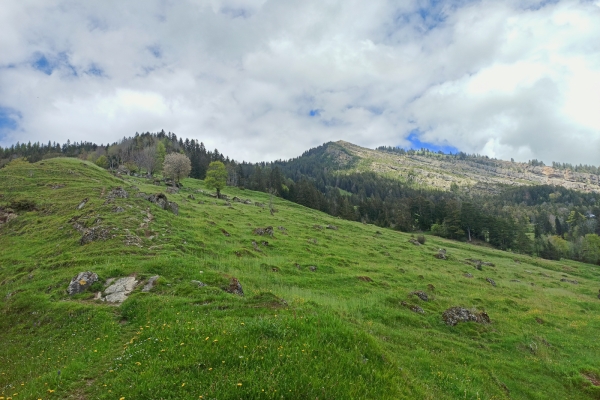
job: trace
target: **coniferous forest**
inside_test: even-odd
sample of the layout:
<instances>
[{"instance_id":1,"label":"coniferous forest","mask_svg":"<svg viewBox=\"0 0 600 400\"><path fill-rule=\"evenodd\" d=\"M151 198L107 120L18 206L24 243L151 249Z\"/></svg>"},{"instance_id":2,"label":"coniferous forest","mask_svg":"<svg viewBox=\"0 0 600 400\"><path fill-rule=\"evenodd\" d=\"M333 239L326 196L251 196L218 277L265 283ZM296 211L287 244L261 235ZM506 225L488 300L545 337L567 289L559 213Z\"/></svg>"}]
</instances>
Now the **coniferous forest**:
<instances>
[{"instance_id":1,"label":"coniferous forest","mask_svg":"<svg viewBox=\"0 0 600 400\"><path fill-rule=\"evenodd\" d=\"M495 247L499 249L551 259L567 258L596 264L600 262L600 227L596 219L600 212L600 201L597 194L580 192L550 185L507 187L495 194L472 194L455 187L449 191L421 187L382 176L372 172L349 172L337 165L327 150L328 144L311 149L295 159L259 163L237 162L217 150L207 150L202 142L181 138L163 131L156 133L141 133L107 145L86 142L46 143L20 143L0 150L0 168L16 158L24 158L31 162L57 157L75 157L93 162L109 170L149 176L159 173L166 154L176 152L183 153L190 159L191 167L190 177L204 180L209 164L213 161L223 161L227 170L227 185L265 192L329 214L341 218L409 232L427 232L441 237ZM553 166L558 169L570 168L593 173L598 173L597 167L554 162ZM489 158L462 153L443 155L463 159L468 158L479 163L494 163ZM405 152L415 151L382 146L378 151ZM530 165L543 165L541 161L531 160Z\"/></svg>"}]
</instances>

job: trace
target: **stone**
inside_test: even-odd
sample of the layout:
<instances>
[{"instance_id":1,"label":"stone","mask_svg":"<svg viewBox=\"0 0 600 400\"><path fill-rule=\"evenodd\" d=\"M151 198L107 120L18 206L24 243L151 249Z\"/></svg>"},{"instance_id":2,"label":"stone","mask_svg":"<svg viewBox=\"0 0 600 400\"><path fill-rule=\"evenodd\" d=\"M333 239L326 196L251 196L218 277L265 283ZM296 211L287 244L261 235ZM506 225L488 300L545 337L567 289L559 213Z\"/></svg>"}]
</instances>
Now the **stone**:
<instances>
[{"instance_id":1,"label":"stone","mask_svg":"<svg viewBox=\"0 0 600 400\"><path fill-rule=\"evenodd\" d=\"M193 284L199 286L197 287L202 287L207 286L206 284L200 281L196 280L191 280L190 282Z\"/></svg>"},{"instance_id":2,"label":"stone","mask_svg":"<svg viewBox=\"0 0 600 400\"><path fill-rule=\"evenodd\" d=\"M77 210L81 210L87 203L89 200L89 198L84 198L86 199L82 200L76 208Z\"/></svg>"},{"instance_id":3,"label":"stone","mask_svg":"<svg viewBox=\"0 0 600 400\"><path fill-rule=\"evenodd\" d=\"M420 307L416 305L409 304L402 300L401 305L408 308L412 311L416 313L423 314L425 313L423 309Z\"/></svg>"},{"instance_id":4,"label":"stone","mask_svg":"<svg viewBox=\"0 0 600 400\"><path fill-rule=\"evenodd\" d=\"M445 260L447 259L446 250L444 249L439 249L438 252L434 256L439 259Z\"/></svg>"},{"instance_id":5,"label":"stone","mask_svg":"<svg viewBox=\"0 0 600 400\"><path fill-rule=\"evenodd\" d=\"M473 275L469 273L465 273L464 276L468 278L473 278Z\"/></svg>"},{"instance_id":6,"label":"stone","mask_svg":"<svg viewBox=\"0 0 600 400\"><path fill-rule=\"evenodd\" d=\"M175 194L179 192L179 188L171 186L167 187L167 193L171 194Z\"/></svg>"},{"instance_id":7,"label":"stone","mask_svg":"<svg viewBox=\"0 0 600 400\"><path fill-rule=\"evenodd\" d=\"M313 225L313 228L318 230L322 230L324 228L320 225L316 224L317 225Z\"/></svg>"},{"instance_id":8,"label":"stone","mask_svg":"<svg viewBox=\"0 0 600 400\"><path fill-rule=\"evenodd\" d=\"M315 272L316 272L317 268L316 266L310 266L308 267L310 271Z\"/></svg>"},{"instance_id":9,"label":"stone","mask_svg":"<svg viewBox=\"0 0 600 400\"><path fill-rule=\"evenodd\" d=\"M88 288L94 283L98 281L98 276L96 273L89 271L81 272L75 277L71 281L67 290L68 294L72 295L84 292Z\"/></svg>"},{"instance_id":10,"label":"stone","mask_svg":"<svg viewBox=\"0 0 600 400\"><path fill-rule=\"evenodd\" d=\"M412 238L413 239L409 239L409 242L414 245L417 246L421 246L421 242L420 244L416 239Z\"/></svg>"},{"instance_id":11,"label":"stone","mask_svg":"<svg viewBox=\"0 0 600 400\"><path fill-rule=\"evenodd\" d=\"M496 284L494 280L490 278L486 278L486 281L490 283L492 286L496 287Z\"/></svg>"},{"instance_id":12,"label":"stone","mask_svg":"<svg viewBox=\"0 0 600 400\"><path fill-rule=\"evenodd\" d=\"M559 281L564 282L565 282L577 285L578 283L578 281L576 280L571 280L564 278L563 278Z\"/></svg>"},{"instance_id":13,"label":"stone","mask_svg":"<svg viewBox=\"0 0 600 400\"><path fill-rule=\"evenodd\" d=\"M229 237L231 236L229 232L228 233L225 229L221 229L221 232L225 235L223 236Z\"/></svg>"},{"instance_id":14,"label":"stone","mask_svg":"<svg viewBox=\"0 0 600 400\"><path fill-rule=\"evenodd\" d=\"M111 190L107 196L107 198L112 198L110 199L119 198L128 198L128 194L122 187L118 187L112 190Z\"/></svg>"},{"instance_id":15,"label":"stone","mask_svg":"<svg viewBox=\"0 0 600 400\"><path fill-rule=\"evenodd\" d=\"M4 209L0 208L0 227L4 224L5 224L17 218L17 214L12 211L14 210L8 209Z\"/></svg>"},{"instance_id":16,"label":"stone","mask_svg":"<svg viewBox=\"0 0 600 400\"><path fill-rule=\"evenodd\" d=\"M487 313L483 311L481 312L474 312L462 307L453 307L448 309L443 313L442 317L447 325L454 326L461 322L469 322L486 323L490 323L490 319Z\"/></svg>"},{"instance_id":17,"label":"stone","mask_svg":"<svg viewBox=\"0 0 600 400\"><path fill-rule=\"evenodd\" d=\"M111 235L109 230L101 226L91 228L87 229L83 229L83 234L79 241L81 245L84 245L97 240L105 240L110 239Z\"/></svg>"},{"instance_id":18,"label":"stone","mask_svg":"<svg viewBox=\"0 0 600 400\"><path fill-rule=\"evenodd\" d=\"M105 296L102 300L112 303L121 303L126 300L127 296L134 290L138 282L135 277L125 277L118 279L104 291Z\"/></svg>"},{"instance_id":19,"label":"stone","mask_svg":"<svg viewBox=\"0 0 600 400\"><path fill-rule=\"evenodd\" d=\"M358 279L365 282L373 282L372 278L371 278L367 276L358 276L357 279Z\"/></svg>"},{"instance_id":20,"label":"stone","mask_svg":"<svg viewBox=\"0 0 600 400\"><path fill-rule=\"evenodd\" d=\"M194 195L193 194L190 194L186 197L189 199L194 200L196 199Z\"/></svg>"},{"instance_id":21,"label":"stone","mask_svg":"<svg viewBox=\"0 0 600 400\"><path fill-rule=\"evenodd\" d=\"M230 280L229 286L225 289L226 292L240 296L244 296L244 294L243 289L241 284L237 278L232 277Z\"/></svg>"},{"instance_id":22,"label":"stone","mask_svg":"<svg viewBox=\"0 0 600 400\"><path fill-rule=\"evenodd\" d=\"M332 224L328 225L327 224L326 229L334 230L338 230L338 227L334 225L330 225Z\"/></svg>"},{"instance_id":23,"label":"stone","mask_svg":"<svg viewBox=\"0 0 600 400\"><path fill-rule=\"evenodd\" d=\"M148 292L153 289L154 286L159 277L159 275L155 275L148 279L148 280L142 289L142 292Z\"/></svg>"},{"instance_id":24,"label":"stone","mask_svg":"<svg viewBox=\"0 0 600 400\"><path fill-rule=\"evenodd\" d=\"M116 213L121 213L125 211L122 207L115 207L111 210Z\"/></svg>"},{"instance_id":25,"label":"stone","mask_svg":"<svg viewBox=\"0 0 600 400\"><path fill-rule=\"evenodd\" d=\"M416 291L409 293L412 295L414 295L418 297L422 300L427 302L429 300L428 296L425 292L421 291Z\"/></svg>"},{"instance_id":26,"label":"stone","mask_svg":"<svg viewBox=\"0 0 600 400\"><path fill-rule=\"evenodd\" d=\"M168 207L170 210L174 215L178 215L179 209L179 207L177 203L173 202L169 202L168 205Z\"/></svg>"},{"instance_id":27,"label":"stone","mask_svg":"<svg viewBox=\"0 0 600 400\"><path fill-rule=\"evenodd\" d=\"M271 236L272 237L274 233L273 227L271 226L269 226L265 228L257 228L252 232L255 234L260 236L267 235Z\"/></svg>"}]
</instances>

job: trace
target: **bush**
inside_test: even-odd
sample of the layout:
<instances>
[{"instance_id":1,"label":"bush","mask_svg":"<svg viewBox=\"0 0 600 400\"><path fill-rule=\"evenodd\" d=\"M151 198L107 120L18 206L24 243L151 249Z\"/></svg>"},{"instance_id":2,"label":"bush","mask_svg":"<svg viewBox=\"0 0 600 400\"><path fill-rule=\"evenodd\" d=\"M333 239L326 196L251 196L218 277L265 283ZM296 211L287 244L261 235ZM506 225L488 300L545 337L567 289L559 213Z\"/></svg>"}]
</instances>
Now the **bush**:
<instances>
[{"instance_id":1,"label":"bush","mask_svg":"<svg viewBox=\"0 0 600 400\"><path fill-rule=\"evenodd\" d=\"M423 234L419 234L417 237L417 241L421 244L425 244L426 240L425 236Z\"/></svg>"}]
</instances>

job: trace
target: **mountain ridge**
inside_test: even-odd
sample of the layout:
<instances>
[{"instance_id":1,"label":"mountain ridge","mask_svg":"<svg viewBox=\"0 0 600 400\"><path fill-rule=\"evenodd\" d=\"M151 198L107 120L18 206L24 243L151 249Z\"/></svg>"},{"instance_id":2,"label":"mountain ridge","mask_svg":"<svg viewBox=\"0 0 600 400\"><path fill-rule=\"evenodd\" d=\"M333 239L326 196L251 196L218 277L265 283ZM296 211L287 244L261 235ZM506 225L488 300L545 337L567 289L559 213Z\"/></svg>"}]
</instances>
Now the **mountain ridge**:
<instances>
[{"instance_id":1,"label":"mountain ridge","mask_svg":"<svg viewBox=\"0 0 600 400\"><path fill-rule=\"evenodd\" d=\"M568 170L562 171L549 166L535 166L524 163L485 158L481 157L486 163L458 159L454 156L443 155L431 152L426 155L416 154L401 154L365 148L343 140L333 142L360 160L356 171L372 171L404 181L410 180L420 185L445 190L450 190L453 183L470 191L494 193L498 191L499 186L553 185L584 192L600 193L600 180L599 175L576 172Z\"/></svg>"}]
</instances>

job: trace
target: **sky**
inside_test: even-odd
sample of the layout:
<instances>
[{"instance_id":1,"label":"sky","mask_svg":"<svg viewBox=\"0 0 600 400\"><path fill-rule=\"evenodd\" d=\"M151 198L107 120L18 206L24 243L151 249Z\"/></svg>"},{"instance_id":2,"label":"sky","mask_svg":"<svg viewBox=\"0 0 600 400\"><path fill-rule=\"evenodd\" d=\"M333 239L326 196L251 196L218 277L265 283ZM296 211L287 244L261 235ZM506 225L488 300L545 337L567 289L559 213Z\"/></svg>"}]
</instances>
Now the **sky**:
<instances>
[{"instance_id":1,"label":"sky","mask_svg":"<svg viewBox=\"0 0 600 400\"><path fill-rule=\"evenodd\" d=\"M171 131L184 138L195 138L237 160L266 161L296 157L308 149L329 141L345 140L364 147L391 146L458 150L503 159L556 161L599 165L600 156L600 0L401 0L102 0L2 0L0 15L0 146L8 146L17 142L78 141L109 143L139 132Z\"/></svg>"}]
</instances>

